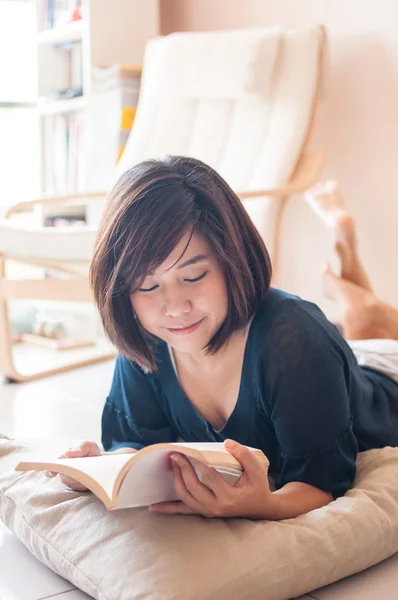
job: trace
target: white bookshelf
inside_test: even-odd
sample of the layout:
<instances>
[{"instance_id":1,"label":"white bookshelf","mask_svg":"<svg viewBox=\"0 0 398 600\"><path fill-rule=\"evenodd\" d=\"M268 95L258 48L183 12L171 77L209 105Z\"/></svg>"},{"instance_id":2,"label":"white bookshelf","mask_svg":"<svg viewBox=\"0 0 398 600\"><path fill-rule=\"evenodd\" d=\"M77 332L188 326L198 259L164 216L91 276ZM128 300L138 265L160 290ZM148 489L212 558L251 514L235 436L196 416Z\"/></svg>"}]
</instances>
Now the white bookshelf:
<instances>
[{"instance_id":1,"label":"white bookshelf","mask_svg":"<svg viewBox=\"0 0 398 600\"><path fill-rule=\"evenodd\" d=\"M38 30L37 35L37 43L41 45L48 44L55 44L70 41L79 40L83 38L87 32L87 19L83 18L60 26L43 30ZM39 23L37 27L40 27Z\"/></svg>"},{"instance_id":2,"label":"white bookshelf","mask_svg":"<svg viewBox=\"0 0 398 600\"><path fill-rule=\"evenodd\" d=\"M86 109L88 106L88 94L82 95L84 96L69 99L67 100L59 100L51 102L43 102L39 100L37 105L39 116L43 116L57 114L62 114L76 111Z\"/></svg>"},{"instance_id":3,"label":"white bookshelf","mask_svg":"<svg viewBox=\"0 0 398 600\"><path fill-rule=\"evenodd\" d=\"M70 21L67 15L52 27L45 26L44 10L47 4L46 0L36 0L36 13L37 87L38 92L37 113L39 128L40 186L42 195L58 195L103 189L105 164L101 163L96 173L95 166L99 143L97 132L94 128L94 122L98 123L98 102L95 106L92 82L92 74L95 69L111 67L116 64L141 66L146 41L159 33L159 11L158 0L80 0L81 19ZM66 134L71 140L70 127L79 130L78 141L78 160L74 160L74 170L71 177L53 177L58 172L51 161L64 159L57 150L51 150L52 130ZM82 49L74 54L74 73L78 72L82 90L80 95L69 97L59 91L72 90L70 47ZM98 211L84 208L81 203L72 204L67 213L72 216L74 212L79 219L86 213L86 221L93 214L98 216ZM43 222L47 217L65 214L65 210L53 205L43 209ZM80 57L80 72L76 68L76 55ZM104 114L104 122L110 118L110 114ZM59 6L63 2L53 2Z\"/></svg>"},{"instance_id":4,"label":"white bookshelf","mask_svg":"<svg viewBox=\"0 0 398 600\"><path fill-rule=\"evenodd\" d=\"M70 22L61 22L52 28L43 27L43 7L47 5L47 0L35 0L36 13L35 52L37 100L35 112L37 118L39 147L31 152L33 161L39 155L39 195L55 196L69 193L104 190L104 172L112 169L112 161L116 162L117 146L106 153L100 151L108 146L102 140L112 138L116 122L120 126L117 116L120 109L116 93L98 101L93 84L93 72L98 74L98 69L112 68L116 65L141 65L146 41L159 33L159 13L158 0L81 0L82 19ZM50 323L54 319L62 321L66 327L68 340L77 348L73 350L60 351L33 345L24 338L15 347L16 359L21 358L20 371L25 372L35 363L38 371L44 365L57 367L78 360L84 360L104 351L101 328L97 314L92 303L65 303L34 300L11 303L13 311L11 318L18 331L28 333L30 324L32 333L35 319ZM49 170L46 125L48 119L76 118L84 123L83 150L79 162L83 167L80 176L78 189L50 189L46 186ZM42 206L36 204L33 209L22 209L12 217L19 225L28 227L40 225L56 218L58 225L66 223L71 219L93 225L98 222L102 209L101 202L76 199L68 203ZM62 50L59 45L81 43L81 72L82 94L75 97L57 97L56 91L70 88L70 67L66 47ZM45 276L45 272L41 267L20 265L11 261L8 269L14 278L40 278ZM96 347L79 348L79 342L100 338ZM95 125L100 119L104 124L103 131L97 132ZM59 5L63 0L53 0L53 4ZM32 191L32 196L37 197L36 190Z\"/></svg>"}]
</instances>

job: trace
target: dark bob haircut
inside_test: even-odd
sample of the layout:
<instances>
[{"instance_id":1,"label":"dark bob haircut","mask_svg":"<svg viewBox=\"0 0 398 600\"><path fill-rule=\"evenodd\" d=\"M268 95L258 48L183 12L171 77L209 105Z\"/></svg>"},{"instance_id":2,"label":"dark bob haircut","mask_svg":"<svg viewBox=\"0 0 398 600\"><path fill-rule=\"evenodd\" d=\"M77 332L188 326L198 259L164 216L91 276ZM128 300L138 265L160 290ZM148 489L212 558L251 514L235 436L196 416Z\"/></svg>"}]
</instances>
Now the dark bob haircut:
<instances>
[{"instance_id":1,"label":"dark bob haircut","mask_svg":"<svg viewBox=\"0 0 398 600\"><path fill-rule=\"evenodd\" d=\"M148 333L135 317L130 298L132 287L144 279L147 273L152 272L162 264L187 232L200 234L210 246L218 260L226 281L228 300L228 313L225 321L206 346L208 354L214 354L226 343L234 332L246 326L266 295L270 285L272 270L269 255L259 234L237 196L219 174L199 160L180 156L170 156L160 160L149 160L135 166L123 174L110 193L100 224L90 271L90 280L105 332L120 353L138 364L146 372L156 371L155 344L159 340Z\"/></svg>"}]
</instances>

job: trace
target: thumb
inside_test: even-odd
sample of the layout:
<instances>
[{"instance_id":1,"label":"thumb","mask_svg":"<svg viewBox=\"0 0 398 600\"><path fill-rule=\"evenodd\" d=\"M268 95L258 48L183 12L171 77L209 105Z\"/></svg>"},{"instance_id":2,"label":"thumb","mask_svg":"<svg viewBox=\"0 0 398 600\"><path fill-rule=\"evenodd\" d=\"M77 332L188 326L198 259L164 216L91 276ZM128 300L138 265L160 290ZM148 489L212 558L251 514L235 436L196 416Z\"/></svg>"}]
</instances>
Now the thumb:
<instances>
[{"instance_id":1,"label":"thumb","mask_svg":"<svg viewBox=\"0 0 398 600\"><path fill-rule=\"evenodd\" d=\"M98 446L95 442L84 441L76 448L70 449L64 453L64 458L71 458L84 457L97 456L101 454L100 450Z\"/></svg>"},{"instance_id":2,"label":"thumb","mask_svg":"<svg viewBox=\"0 0 398 600\"><path fill-rule=\"evenodd\" d=\"M239 462L250 481L252 481L264 474L263 468L252 451L245 446L233 440L228 439L223 442L225 447Z\"/></svg>"}]
</instances>

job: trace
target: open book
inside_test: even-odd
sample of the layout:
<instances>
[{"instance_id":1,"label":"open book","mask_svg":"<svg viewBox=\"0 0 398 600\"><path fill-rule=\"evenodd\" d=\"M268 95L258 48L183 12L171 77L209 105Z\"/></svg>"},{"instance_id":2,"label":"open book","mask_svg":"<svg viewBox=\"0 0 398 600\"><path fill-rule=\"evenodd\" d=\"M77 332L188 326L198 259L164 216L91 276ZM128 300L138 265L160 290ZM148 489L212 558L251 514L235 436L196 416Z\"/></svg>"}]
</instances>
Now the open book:
<instances>
[{"instance_id":1,"label":"open book","mask_svg":"<svg viewBox=\"0 0 398 600\"><path fill-rule=\"evenodd\" d=\"M100 456L49 460L25 460L16 466L16 471L53 471L70 477L82 483L102 501L108 510L144 506L158 502L178 500L173 483L173 477L169 462L169 453L178 452L214 467L230 485L234 485L242 474L242 466L224 447L223 443L162 443L145 447L134 454L104 454ZM267 471L269 462L261 450L250 448ZM200 470L195 469L200 480Z\"/></svg>"}]
</instances>

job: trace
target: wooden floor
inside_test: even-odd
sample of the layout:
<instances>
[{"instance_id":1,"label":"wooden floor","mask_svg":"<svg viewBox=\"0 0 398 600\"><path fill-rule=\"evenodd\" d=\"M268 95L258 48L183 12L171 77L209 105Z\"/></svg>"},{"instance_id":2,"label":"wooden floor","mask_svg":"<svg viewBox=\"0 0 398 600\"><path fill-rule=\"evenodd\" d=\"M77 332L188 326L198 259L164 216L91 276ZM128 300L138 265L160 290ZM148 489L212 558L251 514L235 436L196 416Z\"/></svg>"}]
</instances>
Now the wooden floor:
<instances>
[{"instance_id":1,"label":"wooden floor","mask_svg":"<svg viewBox=\"0 0 398 600\"><path fill-rule=\"evenodd\" d=\"M60 434L85 439L100 439L100 418L103 406L111 385L114 361L108 361L36 381L22 384L5 384L0 381L0 433L13 437L26 437L30 438L52 436Z\"/></svg>"}]
</instances>

